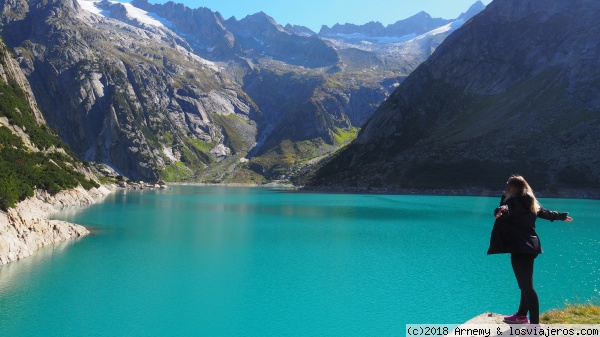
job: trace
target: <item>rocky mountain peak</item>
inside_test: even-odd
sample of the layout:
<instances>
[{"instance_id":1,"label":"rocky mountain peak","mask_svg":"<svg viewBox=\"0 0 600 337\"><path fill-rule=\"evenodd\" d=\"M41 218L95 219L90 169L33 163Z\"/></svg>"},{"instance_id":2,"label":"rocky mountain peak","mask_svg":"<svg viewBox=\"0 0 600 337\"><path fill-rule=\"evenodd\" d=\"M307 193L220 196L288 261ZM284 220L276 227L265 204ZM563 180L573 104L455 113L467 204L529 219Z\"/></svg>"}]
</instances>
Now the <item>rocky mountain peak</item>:
<instances>
[{"instance_id":1,"label":"rocky mountain peak","mask_svg":"<svg viewBox=\"0 0 600 337\"><path fill-rule=\"evenodd\" d=\"M424 11L421 11L416 14L408 18L407 20L430 19L432 18L431 15Z\"/></svg>"},{"instance_id":2,"label":"rocky mountain peak","mask_svg":"<svg viewBox=\"0 0 600 337\"><path fill-rule=\"evenodd\" d=\"M458 20L462 20L466 21L468 20L482 11L487 7L481 1L477 1L477 2L470 6L468 10L460 15L457 19Z\"/></svg>"},{"instance_id":3,"label":"rocky mountain peak","mask_svg":"<svg viewBox=\"0 0 600 337\"><path fill-rule=\"evenodd\" d=\"M316 35L316 33L307 27L303 26L287 24L284 28L288 32L303 36L309 36Z\"/></svg>"},{"instance_id":4,"label":"rocky mountain peak","mask_svg":"<svg viewBox=\"0 0 600 337\"><path fill-rule=\"evenodd\" d=\"M233 29L237 30L240 35L244 34L245 35L259 36L269 38L274 38L281 33L286 33L285 29L278 24L275 20L263 12L261 11L251 15L249 15L230 26Z\"/></svg>"}]
</instances>

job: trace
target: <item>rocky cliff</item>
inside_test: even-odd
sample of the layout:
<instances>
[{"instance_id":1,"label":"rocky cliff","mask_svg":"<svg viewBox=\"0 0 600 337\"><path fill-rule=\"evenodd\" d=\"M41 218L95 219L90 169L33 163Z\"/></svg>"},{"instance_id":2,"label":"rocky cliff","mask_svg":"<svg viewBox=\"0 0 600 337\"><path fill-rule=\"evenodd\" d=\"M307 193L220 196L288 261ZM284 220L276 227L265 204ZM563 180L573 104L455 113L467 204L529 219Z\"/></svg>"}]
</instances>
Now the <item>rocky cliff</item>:
<instances>
[{"instance_id":1,"label":"rocky cliff","mask_svg":"<svg viewBox=\"0 0 600 337\"><path fill-rule=\"evenodd\" d=\"M178 36L166 28L158 21L142 20L128 12L129 4L102 3L93 9L110 12L111 19L86 10L81 6L95 6L90 2L64 1L59 0L47 2L30 1L25 11L8 2L4 3L4 13L12 11L19 14L3 16L3 34L15 52L48 121L80 157L88 161L103 162L135 180L156 180L160 170L180 162L200 167L208 165L216 159L210 155L210 150L225 141L228 135L222 130L225 126L214 120L213 115L237 114L239 118L229 124L248 124L257 112L251 100L230 77L222 75L218 66L190 53L191 47ZM248 139L242 147L251 146L252 140ZM41 27L33 30L26 27Z\"/></svg>"},{"instance_id":2,"label":"rocky cliff","mask_svg":"<svg viewBox=\"0 0 600 337\"><path fill-rule=\"evenodd\" d=\"M418 67L378 109L362 130L357 139L317 173L314 184L346 185L377 188L502 188L502 183L510 173L524 174L537 189L558 192L569 189L584 189L600 187L600 123L600 102L595 94L600 88L600 36L595 14L600 12L600 3L591 0L563 1L528 0L524 1L497 0L445 40L428 60Z\"/></svg>"},{"instance_id":3,"label":"rocky cliff","mask_svg":"<svg viewBox=\"0 0 600 337\"><path fill-rule=\"evenodd\" d=\"M61 208L93 203L94 198L107 194L109 190L96 184L96 177L91 168L73 158L71 152L47 126L35 100L29 84L16 61L4 44L0 40L0 265L28 256L41 247L71 238L85 236L88 232L84 227L60 221L48 220L48 217Z\"/></svg>"},{"instance_id":4,"label":"rocky cliff","mask_svg":"<svg viewBox=\"0 0 600 337\"><path fill-rule=\"evenodd\" d=\"M106 186L87 190L80 188L73 189L60 192L55 195L50 195L47 191L37 190L34 196L19 203L5 212L0 210L0 265L24 258L29 256L42 247L70 239L80 238L90 233L85 227L79 225L57 220L48 220L50 216L63 208L73 206L80 206L92 204L98 198L106 195L111 192Z\"/></svg>"}]
</instances>

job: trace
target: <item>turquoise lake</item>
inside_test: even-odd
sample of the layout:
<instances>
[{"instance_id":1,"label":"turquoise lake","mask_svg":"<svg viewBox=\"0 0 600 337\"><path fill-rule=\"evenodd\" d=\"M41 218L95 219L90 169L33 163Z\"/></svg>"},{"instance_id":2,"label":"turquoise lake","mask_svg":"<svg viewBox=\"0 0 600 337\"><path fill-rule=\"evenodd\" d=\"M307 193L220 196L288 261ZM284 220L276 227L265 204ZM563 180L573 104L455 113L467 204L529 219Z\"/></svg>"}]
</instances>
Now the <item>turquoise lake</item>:
<instances>
[{"instance_id":1,"label":"turquoise lake","mask_svg":"<svg viewBox=\"0 0 600 337\"><path fill-rule=\"evenodd\" d=\"M82 224L94 231L91 236L43 249L31 257L0 267L0 336L403 336L406 323L460 323L486 311L512 315L518 307L519 292L507 255L486 256L497 197L468 197L302 193L277 189L211 186L176 186L160 191L120 191L91 206L63 211L54 218ZM600 297L600 200L540 199L545 208L570 212L572 223L537 220L544 253L536 259L535 282L542 311Z\"/></svg>"}]
</instances>

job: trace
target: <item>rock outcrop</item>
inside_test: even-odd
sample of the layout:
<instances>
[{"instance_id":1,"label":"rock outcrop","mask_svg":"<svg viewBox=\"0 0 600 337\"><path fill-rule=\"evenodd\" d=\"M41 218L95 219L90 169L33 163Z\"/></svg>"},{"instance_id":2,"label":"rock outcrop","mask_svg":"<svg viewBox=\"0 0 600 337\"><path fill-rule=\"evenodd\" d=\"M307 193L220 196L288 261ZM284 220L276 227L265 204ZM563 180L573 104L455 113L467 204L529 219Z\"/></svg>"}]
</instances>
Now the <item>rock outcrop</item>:
<instances>
[{"instance_id":1,"label":"rock outcrop","mask_svg":"<svg viewBox=\"0 0 600 337\"><path fill-rule=\"evenodd\" d=\"M81 188L63 191L53 196L44 191L38 190L35 195L21 202L15 207L5 212L0 212L0 265L24 258L29 256L42 247L70 239L80 238L90 233L85 227L63 221L47 219L53 214L66 207L88 205L94 203L96 199L109 194L114 187L110 186L103 186L89 190Z\"/></svg>"},{"instance_id":2,"label":"rock outcrop","mask_svg":"<svg viewBox=\"0 0 600 337\"><path fill-rule=\"evenodd\" d=\"M28 256L41 247L68 239L80 237L89 233L84 227L54 220L47 219L55 212L65 207L91 204L97 198L110 192L109 188L98 185L96 174L92 167L73 158L70 151L48 127L29 84L19 65L2 41L0 41L0 265ZM87 190L81 186L88 186Z\"/></svg>"}]
</instances>

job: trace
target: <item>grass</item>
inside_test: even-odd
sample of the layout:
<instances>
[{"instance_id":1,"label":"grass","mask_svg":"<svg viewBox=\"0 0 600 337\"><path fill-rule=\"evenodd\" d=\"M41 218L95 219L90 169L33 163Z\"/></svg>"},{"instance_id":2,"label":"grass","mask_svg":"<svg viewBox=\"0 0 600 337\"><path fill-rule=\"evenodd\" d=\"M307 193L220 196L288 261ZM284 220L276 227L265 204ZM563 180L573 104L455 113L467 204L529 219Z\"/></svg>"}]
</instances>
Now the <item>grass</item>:
<instances>
[{"instance_id":1,"label":"grass","mask_svg":"<svg viewBox=\"0 0 600 337\"><path fill-rule=\"evenodd\" d=\"M225 134L225 145L229 147L236 153L241 153L245 151L250 146L239 134L236 123L243 125L248 123L245 120L235 114L223 115L215 113L212 116L214 123L222 127Z\"/></svg>"},{"instance_id":2,"label":"grass","mask_svg":"<svg viewBox=\"0 0 600 337\"><path fill-rule=\"evenodd\" d=\"M336 144L342 144L347 143L355 139L357 135L358 130L356 128L352 127L348 130L343 130L345 129L335 127L333 134L334 140Z\"/></svg>"},{"instance_id":3,"label":"grass","mask_svg":"<svg viewBox=\"0 0 600 337\"><path fill-rule=\"evenodd\" d=\"M578 304L570 304L568 303L565 308L551 310L542 314L540 318L540 322L547 324L600 324L600 306L592 303Z\"/></svg>"},{"instance_id":4,"label":"grass","mask_svg":"<svg viewBox=\"0 0 600 337\"><path fill-rule=\"evenodd\" d=\"M188 137L185 140L193 146L198 150L208 155L210 152L210 150L214 148L217 144L216 142L206 142L199 139Z\"/></svg>"},{"instance_id":5,"label":"grass","mask_svg":"<svg viewBox=\"0 0 600 337\"><path fill-rule=\"evenodd\" d=\"M288 174L295 163L295 157L296 150L294 147L294 143L289 140L284 140L278 147L260 156L250 159L250 168L268 178L278 178L279 176Z\"/></svg>"},{"instance_id":6,"label":"grass","mask_svg":"<svg viewBox=\"0 0 600 337\"><path fill-rule=\"evenodd\" d=\"M193 172L182 162L177 162L168 166L160 172L160 176L163 180L171 182L185 181L187 179L192 176Z\"/></svg>"},{"instance_id":7,"label":"grass","mask_svg":"<svg viewBox=\"0 0 600 337\"><path fill-rule=\"evenodd\" d=\"M264 184L268 182L263 176L253 171L243 167L239 167L230 176L226 178L225 182L228 183L256 184Z\"/></svg>"}]
</instances>

